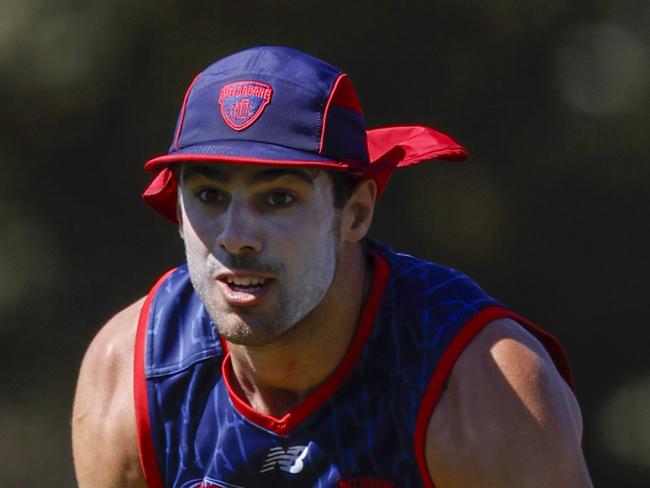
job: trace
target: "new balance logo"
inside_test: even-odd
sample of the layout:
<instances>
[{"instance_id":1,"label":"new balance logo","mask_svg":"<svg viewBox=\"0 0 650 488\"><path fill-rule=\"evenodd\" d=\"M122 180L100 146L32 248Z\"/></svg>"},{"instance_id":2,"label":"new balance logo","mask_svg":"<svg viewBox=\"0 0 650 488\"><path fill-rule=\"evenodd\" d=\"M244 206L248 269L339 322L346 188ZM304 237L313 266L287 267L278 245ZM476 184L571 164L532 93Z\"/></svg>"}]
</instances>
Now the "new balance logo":
<instances>
[{"instance_id":1,"label":"new balance logo","mask_svg":"<svg viewBox=\"0 0 650 488\"><path fill-rule=\"evenodd\" d=\"M263 473L277 469L287 473L296 474L300 473L303 469L304 465L304 460L308 453L309 446L291 446L286 451L281 447L275 447L270 449L260 473Z\"/></svg>"}]
</instances>

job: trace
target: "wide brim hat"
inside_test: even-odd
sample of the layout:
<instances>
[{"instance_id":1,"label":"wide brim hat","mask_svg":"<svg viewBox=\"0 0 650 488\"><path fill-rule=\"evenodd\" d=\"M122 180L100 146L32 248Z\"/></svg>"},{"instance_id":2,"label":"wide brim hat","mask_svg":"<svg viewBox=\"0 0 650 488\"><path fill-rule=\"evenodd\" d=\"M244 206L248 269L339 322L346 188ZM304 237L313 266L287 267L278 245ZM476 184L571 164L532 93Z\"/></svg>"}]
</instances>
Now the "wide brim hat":
<instances>
[{"instance_id":1,"label":"wide brim hat","mask_svg":"<svg viewBox=\"0 0 650 488\"><path fill-rule=\"evenodd\" d=\"M173 223L177 221L177 184L171 166L181 163L213 163L313 167L347 172L358 179L373 178L382 192L394 170L429 160L444 160L457 161L466 159L467 153L463 147L446 134L426 126L393 126L366 130L360 102L348 75L325 62L296 50L284 47L267 46L247 49L217 61L194 78L185 95L168 154L155 157L145 163L145 168L157 174L143 194L144 201Z\"/></svg>"}]
</instances>

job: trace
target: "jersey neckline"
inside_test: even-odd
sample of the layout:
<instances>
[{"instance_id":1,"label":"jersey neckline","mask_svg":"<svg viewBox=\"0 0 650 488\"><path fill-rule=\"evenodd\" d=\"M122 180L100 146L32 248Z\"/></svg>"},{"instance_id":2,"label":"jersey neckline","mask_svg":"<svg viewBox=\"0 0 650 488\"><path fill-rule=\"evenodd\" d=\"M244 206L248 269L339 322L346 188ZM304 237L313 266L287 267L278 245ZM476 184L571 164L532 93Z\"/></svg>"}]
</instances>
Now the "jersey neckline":
<instances>
[{"instance_id":1,"label":"jersey neckline","mask_svg":"<svg viewBox=\"0 0 650 488\"><path fill-rule=\"evenodd\" d=\"M374 249L371 253L374 260L374 269L371 287L361 312L357 329L342 360L329 377L299 404L280 418L275 417L261 413L253 409L248 402L237 394L233 387L233 375L230 352L225 341L221 340L226 354L222 362L222 377L230 399L234 407L245 419L262 428L281 436L287 435L326 402L341 386L357 363L373 327L379 306L381 302L388 280L390 269L388 262Z\"/></svg>"}]
</instances>

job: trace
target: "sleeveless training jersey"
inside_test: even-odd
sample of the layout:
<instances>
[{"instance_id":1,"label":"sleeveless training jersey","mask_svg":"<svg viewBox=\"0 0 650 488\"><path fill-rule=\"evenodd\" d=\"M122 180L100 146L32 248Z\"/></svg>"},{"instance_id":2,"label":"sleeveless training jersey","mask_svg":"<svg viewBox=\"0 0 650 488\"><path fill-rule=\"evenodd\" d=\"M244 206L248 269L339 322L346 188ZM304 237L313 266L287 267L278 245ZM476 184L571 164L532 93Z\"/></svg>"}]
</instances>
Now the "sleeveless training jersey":
<instances>
[{"instance_id":1,"label":"sleeveless training jersey","mask_svg":"<svg viewBox=\"0 0 650 488\"><path fill-rule=\"evenodd\" d=\"M135 354L135 401L141 463L149 486L183 488L214 487L237 488L307 487L346 488L433 487L426 465L424 450L426 428L441 391L454 363L466 345L492 320L508 317L518 321L545 345L565 379L571 384L571 375L562 349L553 338L496 302L462 273L369 243L368 248L375 262L372 284L354 336L342 363L306 400L279 419L257 413L231 389L233 375L227 345L219 339L215 326L191 285L186 265L174 269L161 278L148 295L140 315Z\"/></svg>"}]
</instances>

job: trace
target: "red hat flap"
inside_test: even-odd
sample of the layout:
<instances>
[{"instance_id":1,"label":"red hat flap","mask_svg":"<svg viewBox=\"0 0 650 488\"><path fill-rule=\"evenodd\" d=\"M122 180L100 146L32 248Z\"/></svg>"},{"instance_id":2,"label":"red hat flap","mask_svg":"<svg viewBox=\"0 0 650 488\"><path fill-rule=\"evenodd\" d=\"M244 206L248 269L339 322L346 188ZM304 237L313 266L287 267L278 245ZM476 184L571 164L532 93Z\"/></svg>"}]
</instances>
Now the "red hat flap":
<instances>
[{"instance_id":1,"label":"red hat flap","mask_svg":"<svg viewBox=\"0 0 650 488\"><path fill-rule=\"evenodd\" d=\"M379 192L383 191L394 169L414 165L432 159L452 161L461 161L467 159L467 151L449 136L426 126L394 126L367 130L367 142L372 175L379 187Z\"/></svg>"},{"instance_id":2,"label":"red hat flap","mask_svg":"<svg viewBox=\"0 0 650 488\"><path fill-rule=\"evenodd\" d=\"M142 197L147 204L166 218L177 224L177 186L176 179L172 170L168 168L163 168L156 176L143 193Z\"/></svg>"}]
</instances>

